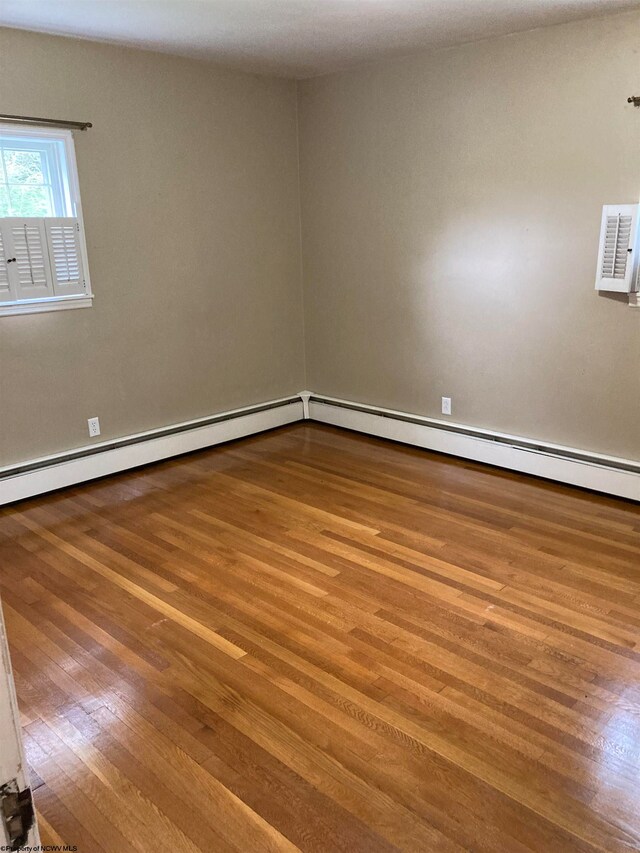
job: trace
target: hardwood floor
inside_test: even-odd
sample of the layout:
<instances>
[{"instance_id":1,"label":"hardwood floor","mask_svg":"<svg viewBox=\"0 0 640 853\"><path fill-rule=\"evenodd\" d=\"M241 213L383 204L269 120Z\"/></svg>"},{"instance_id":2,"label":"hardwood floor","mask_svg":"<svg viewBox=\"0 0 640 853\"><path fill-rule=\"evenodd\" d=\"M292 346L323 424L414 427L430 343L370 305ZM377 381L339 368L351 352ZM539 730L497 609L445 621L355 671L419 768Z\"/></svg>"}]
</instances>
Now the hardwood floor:
<instances>
[{"instance_id":1,"label":"hardwood floor","mask_svg":"<svg viewBox=\"0 0 640 853\"><path fill-rule=\"evenodd\" d=\"M640 506L324 427L299 425L7 508L0 513L0 583L43 842L75 844L80 851L360 851L493 851L555 853L640 850Z\"/></svg>"}]
</instances>

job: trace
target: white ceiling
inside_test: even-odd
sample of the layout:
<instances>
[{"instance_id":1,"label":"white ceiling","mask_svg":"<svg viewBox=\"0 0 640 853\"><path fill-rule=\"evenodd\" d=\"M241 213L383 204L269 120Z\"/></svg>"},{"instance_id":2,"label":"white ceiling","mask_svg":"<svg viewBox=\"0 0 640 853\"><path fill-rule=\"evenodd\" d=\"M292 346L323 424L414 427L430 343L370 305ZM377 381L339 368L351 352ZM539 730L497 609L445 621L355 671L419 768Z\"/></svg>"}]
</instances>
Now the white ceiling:
<instances>
[{"instance_id":1,"label":"white ceiling","mask_svg":"<svg viewBox=\"0 0 640 853\"><path fill-rule=\"evenodd\" d=\"M640 0L0 0L0 25L102 40L206 59L250 71L297 77L313 76L382 57L408 53L424 48L440 47L577 19L640 7Z\"/></svg>"}]
</instances>

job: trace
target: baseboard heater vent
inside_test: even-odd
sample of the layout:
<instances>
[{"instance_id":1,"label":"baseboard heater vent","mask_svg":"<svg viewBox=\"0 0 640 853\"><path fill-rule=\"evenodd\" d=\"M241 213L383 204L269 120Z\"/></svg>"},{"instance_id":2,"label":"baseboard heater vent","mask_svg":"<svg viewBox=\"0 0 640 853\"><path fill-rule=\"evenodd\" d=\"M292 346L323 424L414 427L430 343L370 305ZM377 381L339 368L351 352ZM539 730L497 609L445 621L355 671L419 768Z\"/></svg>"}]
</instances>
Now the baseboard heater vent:
<instances>
[{"instance_id":1,"label":"baseboard heater vent","mask_svg":"<svg viewBox=\"0 0 640 853\"><path fill-rule=\"evenodd\" d=\"M302 402L298 395L263 403L157 429L13 465L0 469L0 506L28 497L112 474L261 432L265 430L295 422L302 418Z\"/></svg>"},{"instance_id":2,"label":"baseboard heater vent","mask_svg":"<svg viewBox=\"0 0 640 853\"><path fill-rule=\"evenodd\" d=\"M70 451L13 465L0 469L0 505L205 448L295 422L305 418L406 444L625 498L640 502L640 462L603 455L470 427L351 401L341 400L307 392L301 394L80 448Z\"/></svg>"},{"instance_id":3,"label":"baseboard heater vent","mask_svg":"<svg viewBox=\"0 0 640 853\"><path fill-rule=\"evenodd\" d=\"M640 462L634 460L612 457L494 432L355 402L342 400L311 393L309 397L309 413L310 419L419 447L597 491L640 502Z\"/></svg>"},{"instance_id":4,"label":"baseboard heater vent","mask_svg":"<svg viewBox=\"0 0 640 853\"><path fill-rule=\"evenodd\" d=\"M90 457L101 453L132 446L154 439L173 436L194 430L228 421L251 414L256 414L299 402L299 396L289 398L212 416L194 421L187 422L115 440L53 456L6 468L0 469L0 481L5 478L28 473L57 464Z\"/></svg>"},{"instance_id":5,"label":"baseboard heater vent","mask_svg":"<svg viewBox=\"0 0 640 853\"><path fill-rule=\"evenodd\" d=\"M361 404L335 400L311 394L310 402L356 411L394 420L420 425L450 433L458 434L493 442L527 451L544 454L586 463L640 474L640 462L601 456L567 448L527 440L522 438L494 433L455 424L450 425L433 419L377 408Z\"/></svg>"}]
</instances>

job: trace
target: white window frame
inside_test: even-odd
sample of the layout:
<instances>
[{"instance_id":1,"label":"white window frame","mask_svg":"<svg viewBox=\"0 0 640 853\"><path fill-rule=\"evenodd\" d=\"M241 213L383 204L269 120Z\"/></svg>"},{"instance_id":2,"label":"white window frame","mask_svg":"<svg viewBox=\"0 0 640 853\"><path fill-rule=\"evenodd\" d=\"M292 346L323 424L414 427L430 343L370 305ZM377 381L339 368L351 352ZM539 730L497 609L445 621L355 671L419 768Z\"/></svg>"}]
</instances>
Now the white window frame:
<instances>
[{"instance_id":1,"label":"white window frame","mask_svg":"<svg viewBox=\"0 0 640 853\"><path fill-rule=\"evenodd\" d=\"M71 215L78 220L80 252L85 280L85 293L80 295L68 295L43 298L0 302L0 317L7 316L91 307L93 300L89 271L80 192L73 135L71 130L33 127L19 127L13 124L0 123L0 135L14 135L20 137L32 137L38 139L62 141L64 145L67 173L68 198L71 204Z\"/></svg>"}]
</instances>

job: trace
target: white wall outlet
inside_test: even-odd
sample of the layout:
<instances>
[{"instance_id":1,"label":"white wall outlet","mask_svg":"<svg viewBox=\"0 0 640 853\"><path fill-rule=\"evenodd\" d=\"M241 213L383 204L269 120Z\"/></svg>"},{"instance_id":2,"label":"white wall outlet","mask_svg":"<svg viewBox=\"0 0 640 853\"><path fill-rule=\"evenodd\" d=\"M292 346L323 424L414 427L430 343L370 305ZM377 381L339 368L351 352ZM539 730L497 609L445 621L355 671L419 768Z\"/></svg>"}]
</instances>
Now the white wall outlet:
<instances>
[{"instance_id":1,"label":"white wall outlet","mask_svg":"<svg viewBox=\"0 0 640 853\"><path fill-rule=\"evenodd\" d=\"M448 397L442 397L442 414L451 415L452 411L452 399Z\"/></svg>"},{"instance_id":2,"label":"white wall outlet","mask_svg":"<svg viewBox=\"0 0 640 853\"><path fill-rule=\"evenodd\" d=\"M88 419L88 429L90 437L96 437L100 435L100 426L98 417Z\"/></svg>"}]
</instances>

